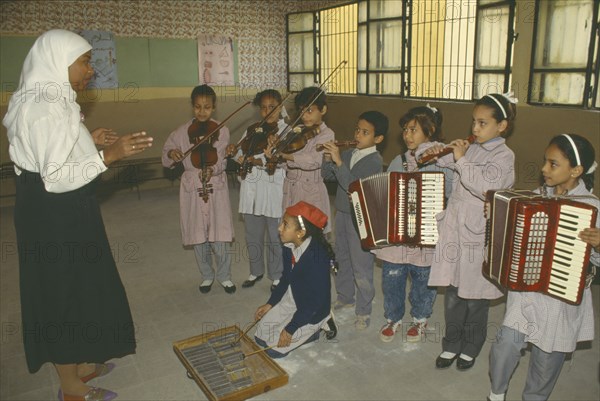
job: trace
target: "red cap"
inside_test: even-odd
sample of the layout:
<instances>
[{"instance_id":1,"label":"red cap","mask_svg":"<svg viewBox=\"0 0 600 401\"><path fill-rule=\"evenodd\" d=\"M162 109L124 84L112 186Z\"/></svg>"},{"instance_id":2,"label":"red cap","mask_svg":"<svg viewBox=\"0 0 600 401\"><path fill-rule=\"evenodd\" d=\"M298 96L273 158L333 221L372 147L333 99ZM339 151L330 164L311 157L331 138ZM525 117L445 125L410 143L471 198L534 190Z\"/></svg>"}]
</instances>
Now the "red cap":
<instances>
[{"instance_id":1,"label":"red cap","mask_svg":"<svg viewBox=\"0 0 600 401\"><path fill-rule=\"evenodd\" d=\"M305 219L309 221L318 228L322 229L326 226L328 218L326 214L316 207L304 201L300 201L294 205L287 208L286 213L291 216L301 216Z\"/></svg>"}]
</instances>

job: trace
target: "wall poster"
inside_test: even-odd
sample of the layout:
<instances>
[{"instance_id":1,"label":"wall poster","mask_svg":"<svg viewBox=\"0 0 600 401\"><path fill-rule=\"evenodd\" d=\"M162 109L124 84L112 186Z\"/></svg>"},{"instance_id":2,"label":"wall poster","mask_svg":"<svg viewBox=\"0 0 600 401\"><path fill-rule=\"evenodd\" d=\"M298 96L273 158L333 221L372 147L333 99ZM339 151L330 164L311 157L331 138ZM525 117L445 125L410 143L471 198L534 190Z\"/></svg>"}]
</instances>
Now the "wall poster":
<instances>
[{"instance_id":1,"label":"wall poster","mask_svg":"<svg viewBox=\"0 0 600 401\"><path fill-rule=\"evenodd\" d=\"M83 30L78 33L87 40L93 46L91 63L95 71L95 75L88 85L88 88L118 88L117 62L116 53L116 47L114 37L112 33L107 31L89 31Z\"/></svg>"},{"instance_id":2,"label":"wall poster","mask_svg":"<svg viewBox=\"0 0 600 401\"><path fill-rule=\"evenodd\" d=\"M199 35L198 40L199 74L199 83L214 86L235 86L234 67L234 51L233 40L231 37L211 35Z\"/></svg>"}]
</instances>

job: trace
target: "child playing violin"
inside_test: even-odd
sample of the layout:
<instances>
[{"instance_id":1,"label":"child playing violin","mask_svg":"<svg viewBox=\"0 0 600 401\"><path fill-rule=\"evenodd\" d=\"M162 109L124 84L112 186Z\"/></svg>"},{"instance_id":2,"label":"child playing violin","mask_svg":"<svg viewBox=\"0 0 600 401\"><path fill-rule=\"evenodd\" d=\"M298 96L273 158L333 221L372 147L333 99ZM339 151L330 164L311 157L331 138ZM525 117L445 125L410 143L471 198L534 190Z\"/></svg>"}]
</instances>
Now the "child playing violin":
<instances>
[{"instance_id":1,"label":"child playing violin","mask_svg":"<svg viewBox=\"0 0 600 401\"><path fill-rule=\"evenodd\" d=\"M231 263L231 255L229 251L229 244L233 238L233 227L225 165L225 149L229 141L230 135L227 127L221 127L212 145L217 153L217 162L210 166L195 166L191 157L184 157L184 152L193 146L188 130L192 124L215 122L211 117L215 110L216 94L212 88L206 85L194 87L191 98L195 118L182 125L170 134L163 148L162 157L162 166L169 167L174 162L182 162L185 170L181 178L180 195L180 219L183 244L186 246L193 245L196 259L203 280L199 287L200 293L208 293L211 289L215 276L212 265L211 249L216 257L216 278L228 293L233 293L237 290L231 279L230 267ZM198 193L212 185L212 191L205 202ZM211 134L207 131L204 135Z\"/></svg>"},{"instance_id":2,"label":"child playing violin","mask_svg":"<svg viewBox=\"0 0 600 401\"><path fill-rule=\"evenodd\" d=\"M326 95L319 87L309 87L303 89L295 98L295 105L297 110L302 113L302 122L306 128L314 127L315 137L306 136L306 145L297 151L286 153L285 149L279 155L285 162L286 175L283 187L283 200L282 205L284 209L300 201L305 201L317 207L325 213L329 220L331 214L329 196L321 175L321 167L323 151L317 151L317 145L334 140L334 132L323 121L323 117L327 112ZM264 153L271 159L274 146L270 145ZM331 231L331 226L329 222L324 229L324 233ZM294 132L290 132L286 135L294 135Z\"/></svg>"},{"instance_id":3,"label":"child playing violin","mask_svg":"<svg viewBox=\"0 0 600 401\"><path fill-rule=\"evenodd\" d=\"M278 284L283 270L281 255L282 251L278 231L278 227L282 214L283 185L285 174L283 168L276 168L273 175L268 175L265 169L266 161L264 154L264 148L267 144L266 138L271 135L278 137L287 125L282 116L283 107L281 94L275 90L270 89L257 93L252 103L260 108L260 115L265 120L261 127L250 127L244 134L240 142L247 140L246 146L242 146L236 151L237 146L231 143L227 148L227 156L234 156L246 173L244 163L252 166L251 171L242 179L240 189L239 212L243 217L245 225L245 234L250 267L250 274L247 280L243 282L242 287L247 288L252 287L255 283L263 278L265 267L265 233L267 234L266 259L268 278L272 280L271 291ZM245 154L243 148L247 149Z\"/></svg>"}]
</instances>

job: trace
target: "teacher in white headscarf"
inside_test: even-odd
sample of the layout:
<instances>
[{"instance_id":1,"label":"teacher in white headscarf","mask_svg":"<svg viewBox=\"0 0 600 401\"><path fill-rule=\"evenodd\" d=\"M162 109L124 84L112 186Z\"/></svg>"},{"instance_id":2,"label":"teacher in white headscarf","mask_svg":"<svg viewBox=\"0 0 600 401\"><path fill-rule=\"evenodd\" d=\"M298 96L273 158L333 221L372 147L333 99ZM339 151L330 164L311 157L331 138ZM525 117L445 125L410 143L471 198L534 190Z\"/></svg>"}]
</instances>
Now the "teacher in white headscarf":
<instances>
[{"instance_id":1,"label":"teacher in white headscarf","mask_svg":"<svg viewBox=\"0 0 600 401\"><path fill-rule=\"evenodd\" d=\"M34 373L46 362L53 363L60 378L59 398L65 400L108 401L116 397L116 392L89 386L87 382L111 371L114 365L106 360L135 353L134 328L128 301L111 252L95 193L100 174L113 162L144 151L152 145L152 138L141 132L118 136L109 129L99 128L90 133L83 123L76 91L84 90L95 72L90 64L91 46L82 36L64 30L51 30L41 35L34 43L24 62L19 85L12 97L3 123L8 130L10 156L15 166L17 190L15 208L15 222L19 259L23 341L29 372Z\"/></svg>"}]
</instances>

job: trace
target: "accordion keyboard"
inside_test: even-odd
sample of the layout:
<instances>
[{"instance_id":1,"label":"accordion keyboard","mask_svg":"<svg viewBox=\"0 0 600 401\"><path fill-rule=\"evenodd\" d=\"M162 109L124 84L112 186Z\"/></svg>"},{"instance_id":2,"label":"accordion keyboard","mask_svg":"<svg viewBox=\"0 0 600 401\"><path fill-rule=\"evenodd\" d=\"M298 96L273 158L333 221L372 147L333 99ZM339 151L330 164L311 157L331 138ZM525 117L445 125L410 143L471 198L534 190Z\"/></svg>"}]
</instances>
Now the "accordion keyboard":
<instances>
[{"instance_id":1,"label":"accordion keyboard","mask_svg":"<svg viewBox=\"0 0 600 401\"><path fill-rule=\"evenodd\" d=\"M586 270L581 268L584 263L586 248L586 244L578 238L578 233L587 227L590 227L592 218L592 211L575 208L568 205L561 205L557 233L556 244L552 261L551 272L551 276L548 288L549 293L560 296L566 299L574 300L576 299L582 272Z\"/></svg>"},{"instance_id":2,"label":"accordion keyboard","mask_svg":"<svg viewBox=\"0 0 600 401\"><path fill-rule=\"evenodd\" d=\"M443 211L444 207L444 186L440 185L439 181L444 179L443 175L425 174L422 179L421 208L421 243L425 245L435 245L438 241L438 235L436 215Z\"/></svg>"}]
</instances>

